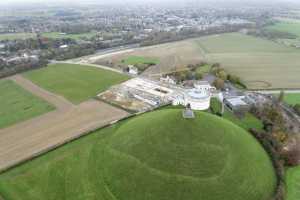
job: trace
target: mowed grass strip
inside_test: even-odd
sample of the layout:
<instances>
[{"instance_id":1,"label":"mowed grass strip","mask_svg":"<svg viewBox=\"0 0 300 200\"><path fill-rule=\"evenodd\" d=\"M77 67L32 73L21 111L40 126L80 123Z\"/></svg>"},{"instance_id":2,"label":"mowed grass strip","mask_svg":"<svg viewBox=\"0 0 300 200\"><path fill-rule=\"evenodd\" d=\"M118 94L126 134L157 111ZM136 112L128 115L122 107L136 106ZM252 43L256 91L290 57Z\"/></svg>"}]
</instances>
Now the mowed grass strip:
<instances>
[{"instance_id":1,"label":"mowed grass strip","mask_svg":"<svg viewBox=\"0 0 300 200\"><path fill-rule=\"evenodd\" d=\"M0 80L0 129L17 123L26 120L40 115L48 112L54 109L54 107L41 99L33 95L22 88L10 80Z\"/></svg>"},{"instance_id":2,"label":"mowed grass strip","mask_svg":"<svg viewBox=\"0 0 300 200\"><path fill-rule=\"evenodd\" d=\"M300 198L300 166L296 167L295 167L287 169L286 175L286 179L287 193L286 200L299 200Z\"/></svg>"},{"instance_id":3,"label":"mowed grass strip","mask_svg":"<svg viewBox=\"0 0 300 200\"><path fill-rule=\"evenodd\" d=\"M182 119L182 109L166 109L145 114L101 130L75 141L36 159L0 175L0 193L7 200L19 199L26 200L54 199L77 200L101 199L112 200L119 199L142 200L180 200L184 199L195 200L201 199L210 200L269 200L273 193L276 181L273 167L267 154L255 139L245 131L228 121L203 112L196 112L197 118L189 120Z\"/></svg>"},{"instance_id":4,"label":"mowed grass strip","mask_svg":"<svg viewBox=\"0 0 300 200\"><path fill-rule=\"evenodd\" d=\"M77 104L91 98L104 91L113 85L118 84L129 79L129 77L125 75L110 71L94 67L81 65L71 64L54 64L47 67L29 72L24 74L25 77L31 80L31 81L45 89L62 96L74 103Z\"/></svg>"},{"instance_id":5,"label":"mowed grass strip","mask_svg":"<svg viewBox=\"0 0 300 200\"><path fill-rule=\"evenodd\" d=\"M144 64L157 64L159 63L159 59L153 58L144 57L138 56L130 56L126 58L127 59L122 60L122 63L129 65Z\"/></svg>"}]
</instances>

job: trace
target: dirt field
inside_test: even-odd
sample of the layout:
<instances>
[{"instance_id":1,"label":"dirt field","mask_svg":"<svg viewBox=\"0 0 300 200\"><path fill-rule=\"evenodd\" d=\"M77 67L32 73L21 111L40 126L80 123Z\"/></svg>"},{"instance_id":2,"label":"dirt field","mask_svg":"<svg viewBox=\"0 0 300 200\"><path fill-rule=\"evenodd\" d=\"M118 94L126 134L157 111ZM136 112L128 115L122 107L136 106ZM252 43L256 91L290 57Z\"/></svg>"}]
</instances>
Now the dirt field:
<instances>
[{"instance_id":1,"label":"dirt field","mask_svg":"<svg viewBox=\"0 0 300 200\"><path fill-rule=\"evenodd\" d=\"M94 100L90 100L75 106L63 98L42 89L33 84L29 81L20 76L15 76L10 78L34 94L48 101L57 107L57 110L48 113L41 116L18 124L4 129L0 129L0 171L15 165L32 157L40 154L52 148L62 144L83 134L101 127L111 122L128 116L128 113L104 103Z\"/></svg>"},{"instance_id":2,"label":"dirt field","mask_svg":"<svg viewBox=\"0 0 300 200\"><path fill-rule=\"evenodd\" d=\"M99 58L93 63L100 64L104 64L105 62L120 63L124 59L128 58L130 56L136 56L149 57L153 58L158 59L160 63L156 66L147 69L144 73L144 75L156 74L161 73L166 73L178 69L185 68L187 64L193 64L198 63L203 60L201 53L201 48L195 43L191 40L185 40L185 41L163 44L149 47L145 47L125 52Z\"/></svg>"}]
</instances>

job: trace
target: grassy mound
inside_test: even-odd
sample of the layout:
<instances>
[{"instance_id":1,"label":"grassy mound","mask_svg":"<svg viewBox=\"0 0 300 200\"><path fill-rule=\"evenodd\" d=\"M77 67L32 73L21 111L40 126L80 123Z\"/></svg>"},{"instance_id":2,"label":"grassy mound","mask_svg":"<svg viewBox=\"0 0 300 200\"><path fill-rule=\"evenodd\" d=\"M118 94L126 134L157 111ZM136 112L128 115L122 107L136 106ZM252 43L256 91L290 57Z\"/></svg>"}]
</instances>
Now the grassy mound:
<instances>
[{"instance_id":1,"label":"grassy mound","mask_svg":"<svg viewBox=\"0 0 300 200\"><path fill-rule=\"evenodd\" d=\"M184 199L195 200L203 199L208 200L268 200L274 190L276 180L271 162L267 155L255 139L242 129L227 121L207 113L197 113L197 118L190 120L182 119L181 109L167 109L150 113L134 118L114 127L103 129L98 132L61 148L35 160L10 171L0 176L0 192L7 200L20 198L25 199L103 199L112 200L119 199L142 200L180 200Z\"/></svg>"},{"instance_id":2,"label":"grassy mound","mask_svg":"<svg viewBox=\"0 0 300 200\"><path fill-rule=\"evenodd\" d=\"M287 193L286 200L296 200L300 199L300 166L296 167L290 168L287 170L286 177Z\"/></svg>"}]
</instances>

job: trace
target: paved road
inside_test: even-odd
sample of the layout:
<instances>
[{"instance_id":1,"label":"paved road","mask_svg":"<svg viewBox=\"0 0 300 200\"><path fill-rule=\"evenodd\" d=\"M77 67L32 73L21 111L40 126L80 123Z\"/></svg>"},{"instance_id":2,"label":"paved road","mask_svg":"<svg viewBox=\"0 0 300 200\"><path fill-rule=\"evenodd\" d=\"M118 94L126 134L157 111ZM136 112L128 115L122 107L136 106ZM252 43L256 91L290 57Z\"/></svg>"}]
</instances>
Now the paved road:
<instances>
[{"instance_id":1,"label":"paved road","mask_svg":"<svg viewBox=\"0 0 300 200\"><path fill-rule=\"evenodd\" d=\"M63 144L78 137L112 122L123 118L129 115L129 113L106 104L95 100L90 100L78 105L73 105L61 97L44 90L35 85L29 81L16 75L12 80L34 94L56 105L58 109L38 117L25 121L4 129L0 129L0 171L11 167Z\"/></svg>"},{"instance_id":2,"label":"paved road","mask_svg":"<svg viewBox=\"0 0 300 200\"><path fill-rule=\"evenodd\" d=\"M60 63L64 64L62 63L71 64L82 64L82 65L94 67L99 68L106 70L112 71L118 73L124 74L124 72L120 70L114 68L108 67L101 65L96 64L92 64L84 62L80 61L82 62L70 61L52 61L52 63Z\"/></svg>"},{"instance_id":3,"label":"paved road","mask_svg":"<svg viewBox=\"0 0 300 200\"><path fill-rule=\"evenodd\" d=\"M251 92L255 92L263 94L278 94L283 90L255 90L257 91L253 91ZM287 94L295 94L300 93L300 89L290 89L289 90L285 90L283 91Z\"/></svg>"}]
</instances>

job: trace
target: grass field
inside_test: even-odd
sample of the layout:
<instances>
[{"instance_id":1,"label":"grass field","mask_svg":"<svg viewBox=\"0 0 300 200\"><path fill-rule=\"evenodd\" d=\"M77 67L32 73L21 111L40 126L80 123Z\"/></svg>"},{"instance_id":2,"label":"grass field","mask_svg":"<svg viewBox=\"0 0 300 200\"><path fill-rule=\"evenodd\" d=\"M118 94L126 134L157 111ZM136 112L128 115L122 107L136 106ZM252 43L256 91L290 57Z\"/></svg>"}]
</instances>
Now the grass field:
<instances>
[{"instance_id":1,"label":"grass field","mask_svg":"<svg viewBox=\"0 0 300 200\"><path fill-rule=\"evenodd\" d=\"M35 34L31 33L11 33L7 34L0 34L0 41L3 40L7 40L22 39L26 39L35 37Z\"/></svg>"},{"instance_id":2,"label":"grass field","mask_svg":"<svg viewBox=\"0 0 300 200\"><path fill-rule=\"evenodd\" d=\"M58 32L50 32L48 33L43 33L42 35L45 37L52 38L56 39L56 38L60 39L65 38L69 38L77 40L79 40L84 37L85 38L90 38L96 35L96 32L92 32L79 34L62 34Z\"/></svg>"},{"instance_id":3,"label":"grass field","mask_svg":"<svg viewBox=\"0 0 300 200\"><path fill-rule=\"evenodd\" d=\"M127 65L145 64L158 64L159 62L159 60L154 58L150 58L137 56L130 56L125 59L121 62Z\"/></svg>"},{"instance_id":4,"label":"grass field","mask_svg":"<svg viewBox=\"0 0 300 200\"><path fill-rule=\"evenodd\" d=\"M297 36L300 37L300 20L286 20L282 19L282 20L274 25L267 27L267 29L272 30L280 31L283 32L287 32Z\"/></svg>"},{"instance_id":5,"label":"grass field","mask_svg":"<svg viewBox=\"0 0 300 200\"><path fill-rule=\"evenodd\" d=\"M291 105L300 104L300 93L296 93L294 94L285 94L284 99L287 103Z\"/></svg>"},{"instance_id":6,"label":"grass field","mask_svg":"<svg viewBox=\"0 0 300 200\"><path fill-rule=\"evenodd\" d=\"M122 82L128 79L127 76L110 71L105 70L93 67L80 65L70 64L53 64L55 65L50 65L46 68L35 70L24 74L25 77L29 79L36 84L52 92L60 95L64 97L74 103L77 104L90 98L95 97L99 93L107 89L111 86Z\"/></svg>"},{"instance_id":7,"label":"grass field","mask_svg":"<svg viewBox=\"0 0 300 200\"><path fill-rule=\"evenodd\" d=\"M202 66L201 66L196 69L196 73L206 74L210 72L211 68L211 65L207 64Z\"/></svg>"},{"instance_id":8,"label":"grass field","mask_svg":"<svg viewBox=\"0 0 300 200\"><path fill-rule=\"evenodd\" d=\"M300 166L296 167L287 169L286 177L287 193L286 200L296 200L300 199Z\"/></svg>"},{"instance_id":9,"label":"grass field","mask_svg":"<svg viewBox=\"0 0 300 200\"><path fill-rule=\"evenodd\" d=\"M263 123L253 115L250 113L246 113L245 117L241 119L238 118L231 112L226 108L225 109L225 113L224 111L223 118L224 118L239 126L248 131L250 128L254 128L257 130L262 130L263 128ZM221 104L217 99L213 98L211 100L211 107L214 113L221 113Z\"/></svg>"},{"instance_id":10,"label":"grass field","mask_svg":"<svg viewBox=\"0 0 300 200\"><path fill-rule=\"evenodd\" d=\"M0 80L0 95L1 93L0 102L0 129L17 123L37 116L45 113L50 111L54 109L54 107L45 102L26 91L22 88L10 80Z\"/></svg>"},{"instance_id":11,"label":"grass field","mask_svg":"<svg viewBox=\"0 0 300 200\"><path fill-rule=\"evenodd\" d=\"M278 53L294 52L293 48L289 48L270 41L254 37L245 35L238 33L230 33L218 35L208 36L197 39L196 41L200 47L207 53L218 54L227 53L225 54L234 53L260 53L258 52L265 53Z\"/></svg>"},{"instance_id":12,"label":"grass field","mask_svg":"<svg viewBox=\"0 0 300 200\"><path fill-rule=\"evenodd\" d=\"M259 88L261 89L266 88L299 88L300 84L299 80L300 74L300 63L299 50L262 39L257 38L236 33L229 34L226 34L204 37L197 40L198 45L203 49L205 58L211 62L220 62L227 71L240 77L241 77L248 87L252 89ZM284 71L284 77L282 74Z\"/></svg>"},{"instance_id":13,"label":"grass field","mask_svg":"<svg viewBox=\"0 0 300 200\"><path fill-rule=\"evenodd\" d=\"M74 200L81 199L97 199L164 200L168 199L177 200L187 199L192 200L200 199L211 200L269 200L273 193L276 181L273 167L266 153L256 140L245 131L229 122L207 113L197 112L197 119L187 120L182 118L182 109L166 109L142 115L111 127L103 129L25 164L0 175L0 192L6 200L17 199L27 200L44 199L70 199Z\"/></svg>"}]
</instances>

